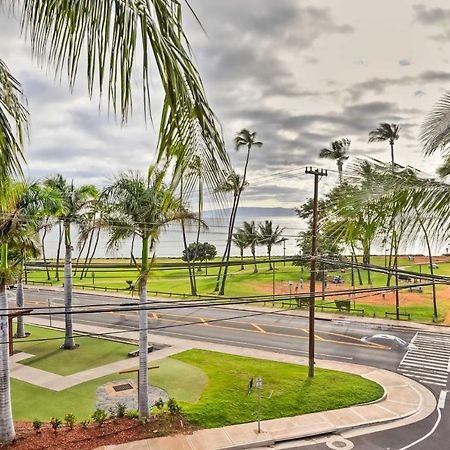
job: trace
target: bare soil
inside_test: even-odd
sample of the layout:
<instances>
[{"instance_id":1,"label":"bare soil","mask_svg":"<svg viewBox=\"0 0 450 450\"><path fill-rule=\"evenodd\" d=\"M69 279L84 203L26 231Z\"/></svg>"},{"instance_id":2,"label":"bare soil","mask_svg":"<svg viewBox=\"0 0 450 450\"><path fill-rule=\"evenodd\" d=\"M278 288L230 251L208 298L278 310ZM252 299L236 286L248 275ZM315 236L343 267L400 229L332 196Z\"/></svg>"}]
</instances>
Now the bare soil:
<instances>
[{"instance_id":1,"label":"bare soil","mask_svg":"<svg viewBox=\"0 0 450 450\"><path fill-rule=\"evenodd\" d=\"M189 425L182 415L171 415L165 413L150 417L147 423L143 423L139 420L123 418L111 420L105 423L100 427L96 424L90 424L86 429L77 424L73 429L62 427L55 433L49 424L44 424L38 434L33 428L32 423L26 422L16 422L16 440L13 444L4 446L0 445L0 449L29 450L91 450L102 446L118 444L139 440L182 433L191 433L197 428Z\"/></svg>"}]
</instances>

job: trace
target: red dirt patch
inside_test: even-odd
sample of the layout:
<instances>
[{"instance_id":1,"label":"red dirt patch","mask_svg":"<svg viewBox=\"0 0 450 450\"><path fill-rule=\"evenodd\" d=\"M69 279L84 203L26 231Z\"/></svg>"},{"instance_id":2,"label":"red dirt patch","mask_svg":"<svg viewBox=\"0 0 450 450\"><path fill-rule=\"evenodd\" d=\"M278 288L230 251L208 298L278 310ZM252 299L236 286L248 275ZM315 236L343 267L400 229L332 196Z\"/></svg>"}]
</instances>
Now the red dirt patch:
<instances>
[{"instance_id":1,"label":"red dirt patch","mask_svg":"<svg viewBox=\"0 0 450 450\"><path fill-rule=\"evenodd\" d=\"M124 418L112 420L104 423L102 427L94 424L90 425L85 429L78 424L71 430L66 427L62 427L55 433L49 424L43 425L38 435L31 424L27 422L16 422L16 440L13 444L4 446L0 445L0 449L29 450L91 450L106 445L119 444L144 439L182 433L190 433L197 428L191 426L181 415L159 414L150 417L149 421L143 425L139 420L133 420Z\"/></svg>"}]
</instances>

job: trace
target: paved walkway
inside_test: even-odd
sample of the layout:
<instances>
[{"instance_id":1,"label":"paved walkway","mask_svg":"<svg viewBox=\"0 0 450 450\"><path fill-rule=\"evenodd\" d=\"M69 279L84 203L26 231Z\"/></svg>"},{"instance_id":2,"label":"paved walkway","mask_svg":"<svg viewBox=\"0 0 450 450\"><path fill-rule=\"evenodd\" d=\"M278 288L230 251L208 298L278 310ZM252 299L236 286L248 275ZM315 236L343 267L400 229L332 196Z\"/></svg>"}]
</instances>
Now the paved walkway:
<instances>
[{"instance_id":1,"label":"paved walkway","mask_svg":"<svg viewBox=\"0 0 450 450\"><path fill-rule=\"evenodd\" d=\"M338 432L357 427L371 426L370 431L396 427L420 420L432 413L436 406L436 401L432 393L422 385L406 377L386 370L343 362L317 360L317 367L354 373L377 382L384 387L385 395L379 402L337 410L286 418L262 421L262 432L258 434L254 423L244 424L214 429L196 431L190 435L183 435L139 441L116 446L103 447L108 450L169 449L210 450L264 447L272 445L276 442L320 434ZM219 344L181 339L149 334L150 341L156 344L164 344L173 346L148 355L153 361L190 348L196 348L296 364L307 364L307 358L284 354ZM68 377L60 377L56 385L68 387L124 368L118 368L119 363L115 363L114 370L111 364L79 373ZM92 333L111 332L110 328L87 325L75 324L75 330L79 332ZM138 332L124 332L119 336L138 341ZM46 320L32 317L28 321L35 324L45 324ZM121 363L132 367L136 365L136 360L126 360ZM55 326L63 326L63 321L54 321ZM34 372L35 384L40 375ZM43 375L43 383L50 383ZM106 372L110 367L112 372Z\"/></svg>"}]
</instances>

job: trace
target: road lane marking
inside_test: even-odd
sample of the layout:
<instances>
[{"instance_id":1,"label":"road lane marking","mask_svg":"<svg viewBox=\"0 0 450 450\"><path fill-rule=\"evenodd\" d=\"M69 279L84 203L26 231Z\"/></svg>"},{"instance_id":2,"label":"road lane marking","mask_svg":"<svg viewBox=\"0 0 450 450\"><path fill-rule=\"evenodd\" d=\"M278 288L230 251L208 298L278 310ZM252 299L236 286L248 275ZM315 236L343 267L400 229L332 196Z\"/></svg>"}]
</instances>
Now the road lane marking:
<instances>
[{"instance_id":1,"label":"road lane marking","mask_svg":"<svg viewBox=\"0 0 450 450\"><path fill-rule=\"evenodd\" d=\"M163 330L152 330L150 331L156 334L163 334L174 335L193 338L197 340L205 341L215 341L225 343L229 345L241 344L244 348L251 349L255 347L259 347L267 349L272 349L289 353L296 353L306 355L308 354L308 351L293 350L282 347L273 346L261 344L256 344L252 343L250 348L248 342L229 340L217 338L207 337L207 338L200 336L196 335L192 335ZM353 357L349 357L330 354L320 353L314 354L318 357L322 356L348 360L353 360Z\"/></svg>"},{"instance_id":2,"label":"road lane marking","mask_svg":"<svg viewBox=\"0 0 450 450\"><path fill-rule=\"evenodd\" d=\"M444 390L441 390L438 402L438 407L439 409L443 409L445 407L445 403L447 394L448 391Z\"/></svg>"},{"instance_id":3,"label":"road lane marking","mask_svg":"<svg viewBox=\"0 0 450 450\"><path fill-rule=\"evenodd\" d=\"M255 327L258 331L262 333L266 333L266 331L259 326L259 325L255 323L251 323L251 325Z\"/></svg>"},{"instance_id":4,"label":"road lane marking","mask_svg":"<svg viewBox=\"0 0 450 450\"><path fill-rule=\"evenodd\" d=\"M437 408L438 417L436 422L431 430L425 435L421 438L405 446L398 450L406 450L410 448L423 441L433 434L434 432L437 428L440 422L441 418L441 412L439 408Z\"/></svg>"}]
</instances>

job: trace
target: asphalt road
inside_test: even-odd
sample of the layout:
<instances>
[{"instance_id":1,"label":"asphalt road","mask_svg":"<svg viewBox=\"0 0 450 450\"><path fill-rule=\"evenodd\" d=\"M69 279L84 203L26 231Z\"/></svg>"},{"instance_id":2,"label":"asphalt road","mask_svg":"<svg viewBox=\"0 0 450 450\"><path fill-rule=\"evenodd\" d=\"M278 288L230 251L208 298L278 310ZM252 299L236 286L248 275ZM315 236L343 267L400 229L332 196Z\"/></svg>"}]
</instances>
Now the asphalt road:
<instances>
[{"instance_id":1,"label":"asphalt road","mask_svg":"<svg viewBox=\"0 0 450 450\"><path fill-rule=\"evenodd\" d=\"M369 319L365 324L337 318L334 320L316 320L316 357L320 359L333 359L379 367L411 376L417 381L425 381L425 385L439 398L441 391L446 391L448 384L447 375L450 368L450 356L445 356L448 338L413 331L399 326L382 326L371 324ZM230 307L209 307L167 308L170 302L152 304L152 308L149 312L149 332L169 336L222 343L304 356L308 355L308 323L306 318L268 308L262 313L245 310L237 305ZM400 450L424 437L434 428L434 432L420 442L411 447L418 450L449 449L450 413L450 398L441 400L440 421L435 427L438 417L437 411L421 422L401 428L349 438L348 448L367 450L391 449ZM74 321L126 330L137 329L137 312L105 312L103 313L74 315ZM62 293L35 289L26 289L26 307L36 308L48 305L49 298L53 307L63 305ZM418 347L407 355L404 347L365 343L361 338L381 333L394 335L408 342L413 341ZM97 304L106 305L123 303L123 299L89 294L74 294L73 305ZM321 444L300 447L318 450L334 448L331 437L331 445Z\"/></svg>"}]
</instances>

